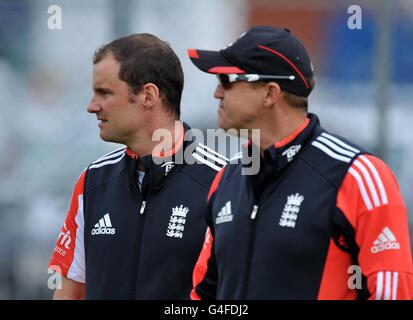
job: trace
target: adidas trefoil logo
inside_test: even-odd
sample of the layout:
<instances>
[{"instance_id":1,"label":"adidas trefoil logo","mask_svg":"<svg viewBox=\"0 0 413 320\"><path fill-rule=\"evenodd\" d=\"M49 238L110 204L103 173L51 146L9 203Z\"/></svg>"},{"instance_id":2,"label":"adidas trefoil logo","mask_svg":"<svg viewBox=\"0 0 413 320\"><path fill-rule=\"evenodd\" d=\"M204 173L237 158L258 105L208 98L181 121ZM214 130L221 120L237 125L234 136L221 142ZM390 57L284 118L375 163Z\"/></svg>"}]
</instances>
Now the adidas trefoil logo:
<instances>
[{"instance_id":1,"label":"adidas trefoil logo","mask_svg":"<svg viewBox=\"0 0 413 320\"><path fill-rule=\"evenodd\" d=\"M386 250L396 249L396 250L400 249L400 244L397 240L394 235L388 227L386 226L378 236L378 238L373 242L373 246L371 248L371 252L373 253L377 253Z\"/></svg>"},{"instance_id":2,"label":"adidas trefoil logo","mask_svg":"<svg viewBox=\"0 0 413 320\"><path fill-rule=\"evenodd\" d=\"M296 223L297 218L297 214L298 214L300 210L300 206L304 199L304 196L300 195L298 192L287 197L287 202L284 207L279 223L280 226L294 228Z\"/></svg>"},{"instance_id":3,"label":"adidas trefoil logo","mask_svg":"<svg viewBox=\"0 0 413 320\"><path fill-rule=\"evenodd\" d=\"M219 224L232 221L233 219L233 217L231 209L231 201L228 201L222 208L218 214L218 215L215 222L217 224Z\"/></svg>"},{"instance_id":4,"label":"adidas trefoil logo","mask_svg":"<svg viewBox=\"0 0 413 320\"><path fill-rule=\"evenodd\" d=\"M184 225L185 227L187 213L189 212L189 208L182 205L178 206L180 207L177 206L173 208L172 209L172 213L169 222L167 232L167 236L169 237L178 238L182 238L183 237Z\"/></svg>"},{"instance_id":5,"label":"adidas trefoil logo","mask_svg":"<svg viewBox=\"0 0 413 320\"><path fill-rule=\"evenodd\" d=\"M115 234L116 230L116 229L112 227L112 224L110 218L109 213L106 213L99 221L99 222L94 225L94 227L91 232L92 235L98 235L100 234L105 235L103 234L111 235Z\"/></svg>"}]
</instances>

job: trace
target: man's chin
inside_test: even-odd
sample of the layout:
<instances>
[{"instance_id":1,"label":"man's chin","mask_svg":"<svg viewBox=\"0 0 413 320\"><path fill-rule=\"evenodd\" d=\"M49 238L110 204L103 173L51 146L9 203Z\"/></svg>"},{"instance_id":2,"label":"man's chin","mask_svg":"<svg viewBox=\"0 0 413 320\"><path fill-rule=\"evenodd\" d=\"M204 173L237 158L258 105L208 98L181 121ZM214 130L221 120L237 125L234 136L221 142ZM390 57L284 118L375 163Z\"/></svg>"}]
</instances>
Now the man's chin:
<instances>
[{"instance_id":1,"label":"man's chin","mask_svg":"<svg viewBox=\"0 0 413 320\"><path fill-rule=\"evenodd\" d=\"M107 135L102 132L100 132L100 137L103 141L108 142L117 143L121 143L122 145L122 142L115 138L111 136Z\"/></svg>"},{"instance_id":2,"label":"man's chin","mask_svg":"<svg viewBox=\"0 0 413 320\"><path fill-rule=\"evenodd\" d=\"M219 121L218 123L218 127L223 130L224 130L226 134L237 136L240 136L240 130L231 126L226 123L222 121Z\"/></svg>"},{"instance_id":3,"label":"man's chin","mask_svg":"<svg viewBox=\"0 0 413 320\"><path fill-rule=\"evenodd\" d=\"M219 128L225 130L223 131L227 131L232 128L227 124L229 123L227 123L220 118L219 118L218 122L218 126Z\"/></svg>"}]
</instances>

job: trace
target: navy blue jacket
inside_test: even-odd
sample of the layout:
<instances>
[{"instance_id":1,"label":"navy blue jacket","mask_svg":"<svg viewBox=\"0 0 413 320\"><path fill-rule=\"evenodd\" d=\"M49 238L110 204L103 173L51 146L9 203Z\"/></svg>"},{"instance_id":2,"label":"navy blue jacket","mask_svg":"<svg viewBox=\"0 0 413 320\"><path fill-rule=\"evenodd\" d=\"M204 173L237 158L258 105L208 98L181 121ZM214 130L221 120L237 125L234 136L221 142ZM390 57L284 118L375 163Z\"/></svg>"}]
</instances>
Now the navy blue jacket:
<instances>
[{"instance_id":1,"label":"navy blue jacket","mask_svg":"<svg viewBox=\"0 0 413 320\"><path fill-rule=\"evenodd\" d=\"M309 121L289 138L266 149L260 160L260 172L255 175L242 175L242 168L246 166L240 160L226 166L217 176L210 190L207 220L211 233L207 235L204 247L194 272L194 289L191 295L193 299L336 299L374 298L410 297L413 287L412 266L406 212L396 181L388 168L383 162L342 137L330 134L320 127L318 117L309 113ZM352 265L361 268L359 285L353 288L347 284L352 273L347 272ZM251 145L244 150L244 155L255 146Z\"/></svg>"},{"instance_id":2,"label":"navy blue jacket","mask_svg":"<svg viewBox=\"0 0 413 320\"><path fill-rule=\"evenodd\" d=\"M62 274L74 280L86 283L86 299L188 299L192 285L192 271L202 246L206 228L205 219L207 194L212 180L226 159L192 141L181 141L182 145L172 156L163 158L163 164L156 164L152 155L140 158L146 168L141 188L138 186L137 171L138 156L126 148L119 149L93 162L82 175L75 189L70 210L50 264L60 266ZM183 161L183 153L189 149L191 153L202 160L191 165ZM185 123L185 132L190 129ZM219 158L218 163L212 158Z\"/></svg>"}]
</instances>

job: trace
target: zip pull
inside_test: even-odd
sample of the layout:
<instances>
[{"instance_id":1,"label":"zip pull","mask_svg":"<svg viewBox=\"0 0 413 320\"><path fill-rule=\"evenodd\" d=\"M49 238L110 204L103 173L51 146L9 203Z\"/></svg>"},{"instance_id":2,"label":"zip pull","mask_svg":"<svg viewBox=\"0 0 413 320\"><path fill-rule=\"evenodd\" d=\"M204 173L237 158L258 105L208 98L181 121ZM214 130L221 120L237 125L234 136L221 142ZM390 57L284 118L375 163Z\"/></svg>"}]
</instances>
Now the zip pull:
<instances>
[{"instance_id":1,"label":"zip pull","mask_svg":"<svg viewBox=\"0 0 413 320\"><path fill-rule=\"evenodd\" d=\"M254 205L251 215L251 219L254 220L256 217L258 210L259 206L258 208L258 205Z\"/></svg>"},{"instance_id":2,"label":"zip pull","mask_svg":"<svg viewBox=\"0 0 413 320\"><path fill-rule=\"evenodd\" d=\"M140 214L143 214L146 206L146 201L142 201L142 204L140 210Z\"/></svg>"}]
</instances>

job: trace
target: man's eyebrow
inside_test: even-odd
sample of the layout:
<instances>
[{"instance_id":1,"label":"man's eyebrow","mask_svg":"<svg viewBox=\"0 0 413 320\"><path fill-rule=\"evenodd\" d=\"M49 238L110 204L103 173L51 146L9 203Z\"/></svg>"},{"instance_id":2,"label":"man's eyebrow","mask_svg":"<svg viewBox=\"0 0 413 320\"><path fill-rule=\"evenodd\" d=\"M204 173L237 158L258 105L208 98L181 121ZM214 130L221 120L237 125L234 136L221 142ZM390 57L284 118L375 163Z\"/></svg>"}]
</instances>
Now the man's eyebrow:
<instances>
[{"instance_id":1,"label":"man's eyebrow","mask_svg":"<svg viewBox=\"0 0 413 320\"><path fill-rule=\"evenodd\" d=\"M99 93L107 92L111 92L111 90L107 88L101 87L94 87L93 90L94 92Z\"/></svg>"}]
</instances>

